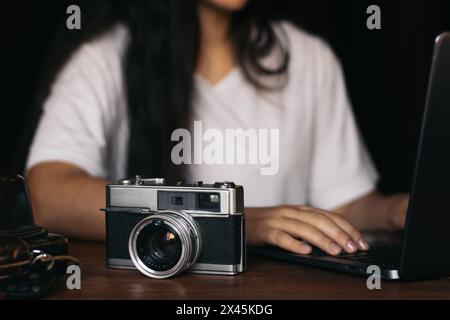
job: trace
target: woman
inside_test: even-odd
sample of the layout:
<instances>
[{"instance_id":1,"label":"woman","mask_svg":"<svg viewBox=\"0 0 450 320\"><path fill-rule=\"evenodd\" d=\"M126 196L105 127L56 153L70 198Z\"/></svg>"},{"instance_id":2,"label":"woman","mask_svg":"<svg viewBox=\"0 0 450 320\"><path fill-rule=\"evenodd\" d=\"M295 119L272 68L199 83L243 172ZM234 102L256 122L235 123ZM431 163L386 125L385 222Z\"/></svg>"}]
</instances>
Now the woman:
<instances>
[{"instance_id":1,"label":"woman","mask_svg":"<svg viewBox=\"0 0 450 320\"><path fill-rule=\"evenodd\" d=\"M44 105L44 109L27 164L30 186L38 222L54 231L78 238L103 240L105 236L104 218L98 209L104 207L104 186L112 181L139 173L148 177L181 178L208 181L232 180L244 186L246 195L247 240L250 245L275 245L298 254L310 254L313 245L332 255L368 250L369 246L360 231L374 229L393 230L403 228L408 195L385 197L375 191L377 175L359 135L347 96L340 65L328 46L318 39L287 23L272 23L265 17L259 1L233 0L140 0L122 6L114 23L78 48L61 70ZM262 176L254 165L198 164L175 166L171 158L171 134L178 128L192 128L194 121L202 121L203 126L224 132L228 129L279 129L279 169L276 175Z\"/></svg>"}]
</instances>

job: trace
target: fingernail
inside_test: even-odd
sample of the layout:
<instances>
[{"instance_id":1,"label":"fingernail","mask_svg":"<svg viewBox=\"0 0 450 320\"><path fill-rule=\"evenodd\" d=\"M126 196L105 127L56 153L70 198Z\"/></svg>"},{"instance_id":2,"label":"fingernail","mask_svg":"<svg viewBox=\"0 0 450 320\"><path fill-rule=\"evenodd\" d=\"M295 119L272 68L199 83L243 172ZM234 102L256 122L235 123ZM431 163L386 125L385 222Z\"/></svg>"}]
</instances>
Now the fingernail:
<instances>
[{"instance_id":1,"label":"fingernail","mask_svg":"<svg viewBox=\"0 0 450 320\"><path fill-rule=\"evenodd\" d=\"M360 239L359 241L359 245L361 249L366 251L370 249L369 245L365 239Z\"/></svg>"},{"instance_id":2,"label":"fingernail","mask_svg":"<svg viewBox=\"0 0 450 320\"><path fill-rule=\"evenodd\" d=\"M341 253L342 252L342 248L335 243L332 243L330 246L331 251L332 253L337 255Z\"/></svg>"},{"instance_id":3,"label":"fingernail","mask_svg":"<svg viewBox=\"0 0 450 320\"><path fill-rule=\"evenodd\" d=\"M305 254L311 254L313 249L312 248L311 246L305 244L304 246L303 244L303 247Z\"/></svg>"},{"instance_id":4,"label":"fingernail","mask_svg":"<svg viewBox=\"0 0 450 320\"><path fill-rule=\"evenodd\" d=\"M346 246L349 252L350 251L352 253L356 252L357 250L356 244L352 241L348 241L350 242L347 242Z\"/></svg>"}]
</instances>

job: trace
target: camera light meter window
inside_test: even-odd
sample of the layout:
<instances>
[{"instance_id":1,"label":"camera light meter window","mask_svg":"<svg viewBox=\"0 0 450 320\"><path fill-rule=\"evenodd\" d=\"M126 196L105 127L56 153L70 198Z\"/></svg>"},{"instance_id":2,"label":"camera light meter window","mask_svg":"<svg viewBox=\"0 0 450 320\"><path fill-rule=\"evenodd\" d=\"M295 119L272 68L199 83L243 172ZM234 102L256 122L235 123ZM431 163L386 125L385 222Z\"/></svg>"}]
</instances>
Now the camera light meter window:
<instances>
[{"instance_id":1,"label":"camera light meter window","mask_svg":"<svg viewBox=\"0 0 450 320\"><path fill-rule=\"evenodd\" d=\"M215 211L216 212L220 211L220 194L218 193L198 193L198 209L201 210Z\"/></svg>"},{"instance_id":2,"label":"camera light meter window","mask_svg":"<svg viewBox=\"0 0 450 320\"><path fill-rule=\"evenodd\" d=\"M211 199L209 199L211 203L219 203L219 195L217 194L210 194L209 197Z\"/></svg>"}]
</instances>

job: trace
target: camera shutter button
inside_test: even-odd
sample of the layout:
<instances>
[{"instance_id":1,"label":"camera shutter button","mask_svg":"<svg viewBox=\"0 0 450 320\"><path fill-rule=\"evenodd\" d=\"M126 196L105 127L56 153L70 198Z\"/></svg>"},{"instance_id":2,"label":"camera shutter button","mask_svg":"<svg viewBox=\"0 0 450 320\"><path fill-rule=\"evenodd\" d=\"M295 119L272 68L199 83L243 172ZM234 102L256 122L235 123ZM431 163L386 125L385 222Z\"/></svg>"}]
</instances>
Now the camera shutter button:
<instances>
[{"instance_id":1,"label":"camera shutter button","mask_svg":"<svg viewBox=\"0 0 450 320\"><path fill-rule=\"evenodd\" d=\"M134 183L129 179L122 179L124 180L120 180L119 183L121 185L131 185Z\"/></svg>"},{"instance_id":2,"label":"camera shutter button","mask_svg":"<svg viewBox=\"0 0 450 320\"><path fill-rule=\"evenodd\" d=\"M216 182L214 185L215 188L225 188L223 189L230 188L235 188L235 183L233 182Z\"/></svg>"}]
</instances>

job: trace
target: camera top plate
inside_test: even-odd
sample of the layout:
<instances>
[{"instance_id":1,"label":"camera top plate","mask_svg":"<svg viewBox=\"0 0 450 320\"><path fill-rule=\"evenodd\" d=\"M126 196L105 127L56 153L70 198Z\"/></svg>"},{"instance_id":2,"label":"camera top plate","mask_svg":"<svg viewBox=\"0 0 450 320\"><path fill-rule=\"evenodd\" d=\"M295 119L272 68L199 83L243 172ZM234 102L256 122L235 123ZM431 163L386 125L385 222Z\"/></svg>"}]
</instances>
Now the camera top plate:
<instances>
[{"instance_id":1,"label":"camera top plate","mask_svg":"<svg viewBox=\"0 0 450 320\"><path fill-rule=\"evenodd\" d=\"M195 214L203 214L212 213L222 215L241 215L244 211L244 204L243 187L239 186L232 182L217 182L213 184L206 184L200 181L190 184L183 182L179 182L175 184L167 184L164 178L143 178L139 175L134 178L121 180L115 184L107 185L107 207L145 208L149 211L157 211L161 209L160 205L163 198L171 197L175 198L170 200L165 199L164 202L175 200L173 207L185 210ZM204 206L197 208L195 204L187 198L193 198L186 193L199 195L199 199L201 198L202 203L209 198L213 202L218 202L218 206ZM178 197L188 201L191 204L186 208L182 206L185 204ZM180 204L176 203L180 200Z\"/></svg>"}]
</instances>

